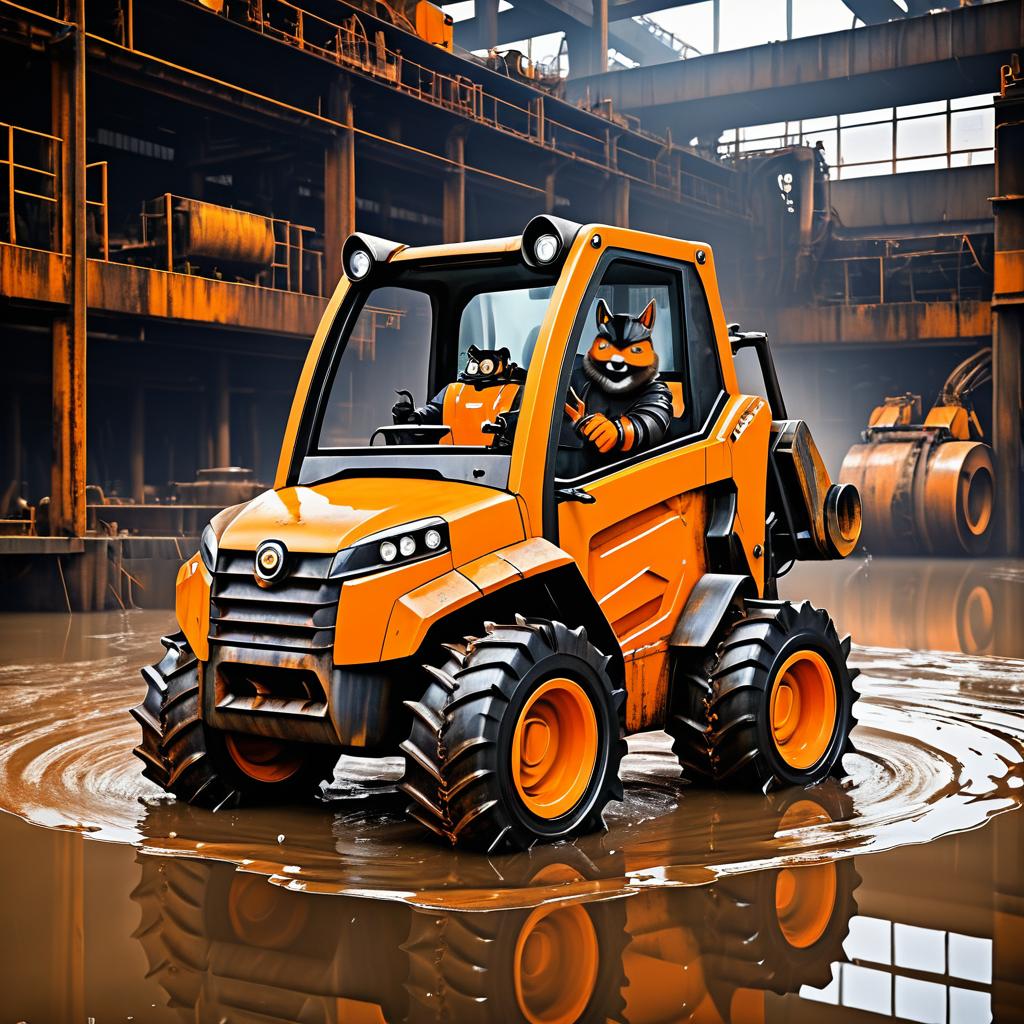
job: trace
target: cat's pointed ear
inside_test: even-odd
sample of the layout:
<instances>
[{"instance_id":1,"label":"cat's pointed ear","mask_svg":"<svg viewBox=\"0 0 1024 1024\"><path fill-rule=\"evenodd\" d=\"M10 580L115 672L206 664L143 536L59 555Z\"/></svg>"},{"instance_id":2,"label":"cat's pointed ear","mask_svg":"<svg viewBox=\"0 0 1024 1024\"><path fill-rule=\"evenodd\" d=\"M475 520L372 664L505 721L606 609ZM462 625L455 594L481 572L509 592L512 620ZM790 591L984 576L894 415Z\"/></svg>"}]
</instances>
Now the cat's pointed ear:
<instances>
[{"instance_id":1,"label":"cat's pointed ear","mask_svg":"<svg viewBox=\"0 0 1024 1024\"><path fill-rule=\"evenodd\" d=\"M474 344L470 344L467 351L468 356L472 359L479 361L481 356L481 352Z\"/></svg>"},{"instance_id":2,"label":"cat's pointed ear","mask_svg":"<svg viewBox=\"0 0 1024 1024\"><path fill-rule=\"evenodd\" d=\"M652 298L644 310L637 319L648 331L652 330L655 322L656 310L656 301Z\"/></svg>"},{"instance_id":3,"label":"cat's pointed ear","mask_svg":"<svg viewBox=\"0 0 1024 1024\"><path fill-rule=\"evenodd\" d=\"M596 314L596 321L598 328L604 327L613 320L613 315L607 304L603 298L599 298L597 303Z\"/></svg>"}]
</instances>

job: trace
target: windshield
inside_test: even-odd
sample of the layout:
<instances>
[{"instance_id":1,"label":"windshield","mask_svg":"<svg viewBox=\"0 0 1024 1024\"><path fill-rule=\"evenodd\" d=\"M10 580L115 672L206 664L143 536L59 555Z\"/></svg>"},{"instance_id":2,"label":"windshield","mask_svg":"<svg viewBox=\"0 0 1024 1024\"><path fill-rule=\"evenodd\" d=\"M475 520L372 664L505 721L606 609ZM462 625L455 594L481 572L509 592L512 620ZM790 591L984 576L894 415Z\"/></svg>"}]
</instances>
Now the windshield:
<instances>
[{"instance_id":1,"label":"windshield","mask_svg":"<svg viewBox=\"0 0 1024 1024\"><path fill-rule=\"evenodd\" d=\"M336 342L325 357L325 383L306 462L331 458L330 471L370 467L367 458L398 468L494 484L496 467L487 460L508 457L515 435L523 388L543 319L551 299L554 283L525 268L518 258L503 258L484 264L479 261L421 268L414 263L391 274L377 286L352 290L350 307L339 317Z\"/></svg>"}]
</instances>

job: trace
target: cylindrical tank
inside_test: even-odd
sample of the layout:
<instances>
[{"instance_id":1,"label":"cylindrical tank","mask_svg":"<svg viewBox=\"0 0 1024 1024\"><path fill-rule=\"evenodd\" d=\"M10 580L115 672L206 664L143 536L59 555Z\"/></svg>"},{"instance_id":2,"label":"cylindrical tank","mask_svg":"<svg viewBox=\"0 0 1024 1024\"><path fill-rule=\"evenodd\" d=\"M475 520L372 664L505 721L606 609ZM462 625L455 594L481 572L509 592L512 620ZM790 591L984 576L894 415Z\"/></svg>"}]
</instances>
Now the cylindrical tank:
<instances>
[{"instance_id":1,"label":"cylindrical tank","mask_svg":"<svg viewBox=\"0 0 1024 1024\"><path fill-rule=\"evenodd\" d=\"M863 509L862 544L867 551L881 553L980 554L987 549L990 538L994 500L995 477L990 447L980 441L942 440L933 433L922 432L897 433L891 440L877 435L849 450L840 469L840 481L854 484L860 492Z\"/></svg>"},{"instance_id":2,"label":"cylindrical tank","mask_svg":"<svg viewBox=\"0 0 1024 1024\"><path fill-rule=\"evenodd\" d=\"M185 215L187 228L183 250L185 256L198 257L230 263L267 267L274 261L275 245L273 222L268 218L248 212L190 200L182 200L178 207L178 212Z\"/></svg>"}]
</instances>

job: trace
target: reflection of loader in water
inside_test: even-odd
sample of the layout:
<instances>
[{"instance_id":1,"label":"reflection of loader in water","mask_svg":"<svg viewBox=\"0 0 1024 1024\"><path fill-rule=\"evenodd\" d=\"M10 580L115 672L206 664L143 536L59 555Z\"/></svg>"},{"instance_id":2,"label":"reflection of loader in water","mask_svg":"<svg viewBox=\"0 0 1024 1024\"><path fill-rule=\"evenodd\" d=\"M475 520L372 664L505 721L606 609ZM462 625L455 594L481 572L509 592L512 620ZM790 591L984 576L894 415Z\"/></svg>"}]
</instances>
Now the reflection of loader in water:
<instances>
[{"instance_id":1,"label":"reflection of loader in water","mask_svg":"<svg viewBox=\"0 0 1024 1024\"><path fill-rule=\"evenodd\" d=\"M986 347L956 366L946 381L934 406L922 421L920 396L908 394L890 397L872 411L862 443L852 447L844 458L839 480L855 485L860 492L863 510L862 546L873 553L979 554L988 548L992 523L995 481L991 448L981 440L983 431L969 399L973 392L991 380L992 349Z\"/></svg>"},{"instance_id":2,"label":"reflection of loader in water","mask_svg":"<svg viewBox=\"0 0 1024 1024\"><path fill-rule=\"evenodd\" d=\"M422 911L401 903L316 895L284 889L220 863L142 856L142 879L133 896L143 915L137 934L154 973L185 1021L340 1022L505 1020L545 1024L612 1020L640 1024L687 1021L709 1024L763 1018L764 995L827 985L856 908L853 894L860 880L850 861L738 875L706 886L642 891L629 899L599 900L597 890L580 893L580 883L595 876L597 867L570 843L500 860L502 877L527 885L571 884L575 896L531 909L471 913ZM775 833L833 819L835 792L822 798L800 792L786 801L776 800ZM629 850L616 854L625 870L631 868Z\"/></svg>"}]
</instances>

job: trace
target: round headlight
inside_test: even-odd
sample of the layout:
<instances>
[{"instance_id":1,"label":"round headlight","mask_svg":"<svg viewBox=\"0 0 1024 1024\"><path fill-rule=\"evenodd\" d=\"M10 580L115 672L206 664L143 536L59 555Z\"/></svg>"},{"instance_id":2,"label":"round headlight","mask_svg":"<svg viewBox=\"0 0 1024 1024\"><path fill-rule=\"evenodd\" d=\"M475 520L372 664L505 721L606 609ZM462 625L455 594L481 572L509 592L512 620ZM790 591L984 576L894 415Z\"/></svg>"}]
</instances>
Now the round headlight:
<instances>
[{"instance_id":1,"label":"round headlight","mask_svg":"<svg viewBox=\"0 0 1024 1024\"><path fill-rule=\"evenodd\" d=\"M283 576L285 571L286 550L282 542L271 540L265 540L258 546L255 556L255 573L258 579L266 583L274 583Z\"/></svg>"},{"instance_id":2,"label":"round headlight","mask_svg":"<svg viewBox=\"0 0 1024 1024\"><path fill-rule=\"evenodd\" d=\"M554 235L550 234L546 234L539 237L534 246L534 257L540 263L549 263L553 261L558 253L560 245L559 239Z\"/></svg>"},{"instance_id":3,"label":"round headlight","mask_svg":"<svg viewBox=\"0 0 1024 1024\"><path fill-rule=\"evenodd\" d=\"M434 529L429 529L424 536L424 542L426 547L430 550L436 550L441 544L441 536L438 530Z\"/></svg>"},{"instance_id":4,"label":"round headlight","mask_svg":"<svg viewBox=\"0 0 1024 1024\"><path fill-rule=\"evenodd\" d=\"M366 276L371 268L372 262L370 254L363 250L357 250L350 256L348 269L350 277L357 280Z\"/></svg>"},{"instance_id":5,"label":"round headlight","mask_svg":"<svg viewBox=\"0 0 1024 1024\"><path fill-rule=\"evenodd\" d=\"M398 549L394 543L390 541L385 541L380 544L379 553L383 562L390 562L394 561L398 553Z\"/></svg>"},{"instance_id":6,"label":"round headlight","mask_svg":"<svg viewBox=\"0 0 1024 1024\"><path fill-rule=\"evenodd\" d=\"M416 551L416 544L414 538L410 536L404 536L400 538L399 545L400 554L405 557L411 556Z\"/></svg>"}]
</instances>

